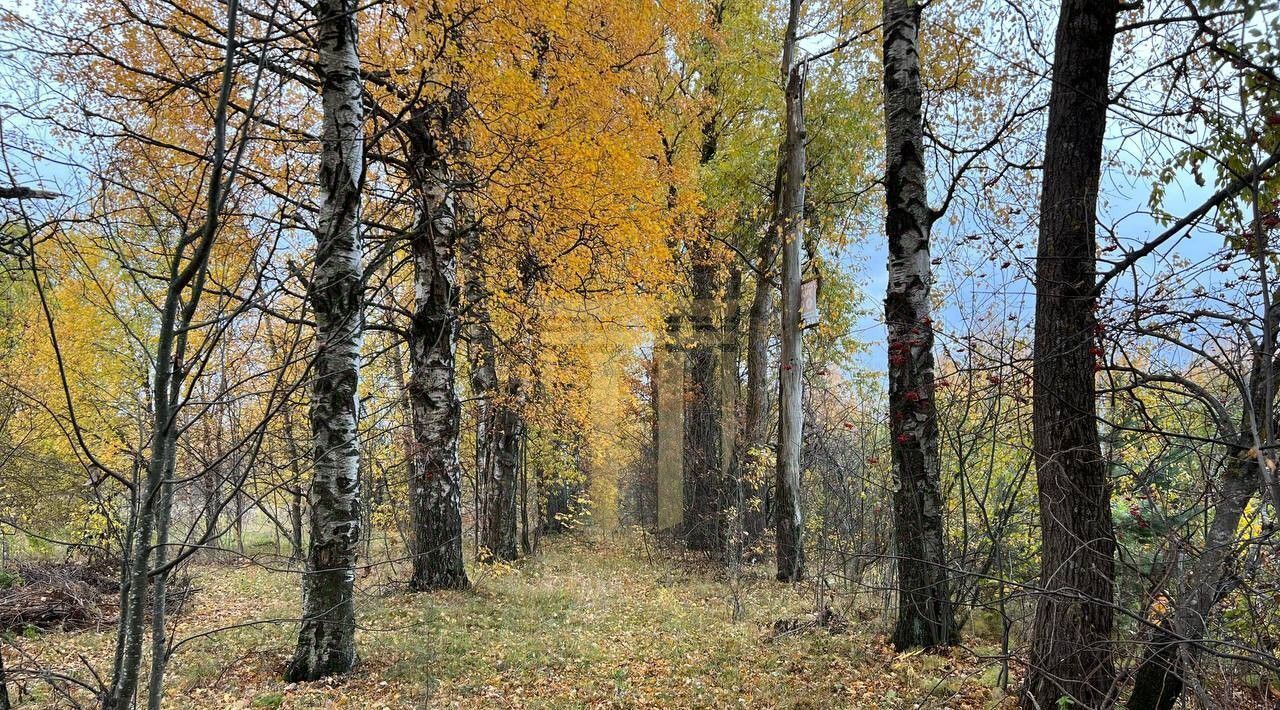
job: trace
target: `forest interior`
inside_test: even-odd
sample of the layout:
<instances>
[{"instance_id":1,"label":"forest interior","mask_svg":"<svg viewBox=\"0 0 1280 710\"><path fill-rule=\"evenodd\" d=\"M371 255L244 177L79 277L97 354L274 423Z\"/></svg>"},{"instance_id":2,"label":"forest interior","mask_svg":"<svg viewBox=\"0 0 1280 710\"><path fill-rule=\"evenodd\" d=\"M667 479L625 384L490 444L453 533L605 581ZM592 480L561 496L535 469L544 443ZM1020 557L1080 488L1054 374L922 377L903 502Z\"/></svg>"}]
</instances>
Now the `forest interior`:
<instances>
[{"instance_id":1,"label":"forest interior","mask_svg":"<svg viewBox=\"0 0 1280 710\"><path fill-rule=\"evenodd\" d=\"M1022 710L1280 708L1280 3L1261 0L0 0L0 708L1018 708Z\"/></svg>"}]
</instances>

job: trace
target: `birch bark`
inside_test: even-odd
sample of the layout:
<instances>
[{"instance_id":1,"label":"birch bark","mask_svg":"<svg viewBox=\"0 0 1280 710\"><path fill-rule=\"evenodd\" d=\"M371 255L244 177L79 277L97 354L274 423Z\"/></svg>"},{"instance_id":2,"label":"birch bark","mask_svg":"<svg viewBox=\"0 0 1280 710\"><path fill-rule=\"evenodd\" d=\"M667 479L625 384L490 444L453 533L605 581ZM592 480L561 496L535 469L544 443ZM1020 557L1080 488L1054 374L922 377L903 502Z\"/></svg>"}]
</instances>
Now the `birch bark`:
<instances>
[{"instance_id":1,"label":"birch bark","mask_svg":"<svg viewBox=\"0 0 1280 710\"><path fill-rule=\"evenodd\" d=\"M320 201L314 269L309 294L316 321L316 354L310 406L313 452L313 478L309 491L309 541L303 586L303 620L295 653L284 675L289 681L311 680L348 671L356 662L354 585L356 560L361 532L357 394L363 306L362 244L359 224L364 163L362 91L357 47L356 8L351 0L319 0L315 6L317 64L322 80L323 128L319 170Z\"/></svg>"},{"instance_id":2,"label":"birch bark","mask_svg":"<svg viewBox=\"0 0 1280 710\"><path fill-rule=\"evenodd\" d=\"M888 280L885 315L888 337L888 387L894 494L894 521L898 582L898 616L893 637L895 648L932 647L951 644L954 634L943 543L942 504L939 482L938 428L934 392L933 328L929 301L931 288L930 231L934 216L928 205L923 158L922 99L917 46L921 6L912 0L885 0L883 57L886 142L886 235L888 247Z\"/></svg>"},{"instance_id":3,"label":"birch bark","mask_svg":"<svg viewBox=\"0 0 1280 710\"><path fill-rule=\"evenodd\" d=\"M791 582L802 580L806 571L802 537L803 519L801 500L801 455L803 430L803 376L804 360L802 334L800 326L801 248L804 237L804 210L806 167L806 134L803 111L804 69L795 59L801 0L791 0L784 47L782 72L786 87L784 155L786 174L782 197L782 346L779 377L779 440L776 470L776 501L774 511L776 534L777 580Z\"/></svg>"},{"instance_id":4,"label":"birch bark","mask_svg":"<svg viewBox=\"0 0 1280 710\"><path fill-rule=\"evenodd\" d=\"M409 331L410 369L409 388L413 418L414 458L409 490L413 531L411 546L413 561L412 590L469 587L464 567L461 510L461 467L459 459L460 402L456 388L456 351L458 332L457 248L470 226L458 200L456 181L450 175L441 138L451 134L450 122L461 114L462 100L456 95L446 104L433 104L406 121L404 130L408 145L410 178L418 201L419 216L410 239L414 271L415 303Z\"/></svg>"}]
</instances>

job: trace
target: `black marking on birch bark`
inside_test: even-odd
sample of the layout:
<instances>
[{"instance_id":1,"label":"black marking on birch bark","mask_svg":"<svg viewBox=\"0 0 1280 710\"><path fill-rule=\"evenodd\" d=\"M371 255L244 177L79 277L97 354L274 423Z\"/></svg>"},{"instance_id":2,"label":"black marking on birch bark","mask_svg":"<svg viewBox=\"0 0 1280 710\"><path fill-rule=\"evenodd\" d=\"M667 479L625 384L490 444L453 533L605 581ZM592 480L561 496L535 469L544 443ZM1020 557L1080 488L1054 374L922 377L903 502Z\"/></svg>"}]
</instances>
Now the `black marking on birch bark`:
<instances>
[{"instance_id":1,"label":"black marking on birch bark","mask_svg":"<svg viewBox=\"0 0 1280 710\"><path fill-rule=\"evenodd\" d=\"M891 453L894 488L894 524L898 579L898 616L892 640L897 648L946 646L956 640L944 554L934 382L933 333L929 297L932 278L929 254L929 234L933 217L927 202L923 156L923 132L917 42L921 6L906 0L884 0L884 90L886 133L886 233L889 256L885 313L888 336Z\"/></svg>"},{"instance_id":2,"label":"black marking on birch bark","mask_svg":"<svg viewBox=\"0 0 1280 710\"><path fill-rule=\"evenodd\" d=\"M360 219L360 187L364 172L361 91L356 43L355 8L346 0L320 0L315 6L324 123L319 180L321 194L314 273L308 290L317 322L317 349L311 398L314 470L310 490L309 546L303 584L303 616L296 651L284 675L291 681L310 680L347 671L356 663L354 581L360 534L360 496L359 453L357 441L359 343L363 324Z\"/></svg>"}]
</instances>

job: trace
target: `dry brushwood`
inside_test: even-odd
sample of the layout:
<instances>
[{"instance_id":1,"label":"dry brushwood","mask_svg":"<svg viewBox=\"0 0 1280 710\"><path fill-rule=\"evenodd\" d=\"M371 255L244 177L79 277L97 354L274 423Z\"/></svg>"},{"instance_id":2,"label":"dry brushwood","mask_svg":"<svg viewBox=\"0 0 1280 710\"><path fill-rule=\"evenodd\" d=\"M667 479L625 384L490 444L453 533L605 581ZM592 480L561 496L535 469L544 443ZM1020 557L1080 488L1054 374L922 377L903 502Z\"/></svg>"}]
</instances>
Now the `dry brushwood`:
<instances>
[{"instance_id":1,"label":"dry brushwood","mask_svg":"<svg viewBox=\"0 0 1280 710\"><path fill-rule=\"evenodd\" d=\"M26 585L45 583L51 584L72 581L82 582L100 593L114 593L119 591L119 561L101 560L87 563L69 562L58 563L42 562L19 563L15 570L19 579Z\"/></svg>"},{"instance_id":2,"label":"dry brushwood","mask_svg":"<svg viewBox=\"0 0 1280 710\"><path fill-rule=\"evenodd\" d=\"M61 628L67 630L81 629L93 626L100 621L101 610L98 604L102 593L82 581L64 578L26 584L7 590L0 595L0 630L19 630L29 627L46 628Z\"/></svg>"},{"instance_id":3,"label":"dry brushwood","mask_svg":"<svg viewBox=\"0 0 1280 710\"><path fill-rule=\"evenodd\" d=\"M785 636L802 634L822 629L833 635L846 633L848 629L848 621L828 606L800 617L785 618L775 621L772 627L771 639L775 640Z\"/></svg>"},{"instance_id":4,"label":"dry brushwood","mask_svg":"<svg viewBox=\"0 0 1280 710\"><path fill-rule=\"evenodd\" d=\"M20 631L26 628L76 630L114 623L118 615L118 582L107 565L65 563L61 564L25 564L19 568L20 584L0 592L0 631ZM196 589L185 576L172 581L166 592L166 606L176 614L182 613Z\"/></svg>"}]
</instances>

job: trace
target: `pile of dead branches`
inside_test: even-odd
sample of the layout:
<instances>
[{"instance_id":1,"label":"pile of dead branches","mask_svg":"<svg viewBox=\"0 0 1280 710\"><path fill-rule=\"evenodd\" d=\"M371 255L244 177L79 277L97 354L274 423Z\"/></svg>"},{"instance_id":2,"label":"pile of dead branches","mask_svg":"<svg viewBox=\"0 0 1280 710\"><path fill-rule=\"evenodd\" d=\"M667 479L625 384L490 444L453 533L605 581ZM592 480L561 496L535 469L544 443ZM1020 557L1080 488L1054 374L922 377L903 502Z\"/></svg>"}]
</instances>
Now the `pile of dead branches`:
<instances>
[{"instance_id":1,"label":"pile of dead branches","mask_svg":"<svg viewBox=\"0 0 1280 710\"><path fill-rule=\"evenodd\" d=\"M0 593L0 630L20 630L30 627L43 628L80 629L94 626L99 622L101 615L98 603L102 593L82 581L64 578L23 584Z\"/></svg>"},{"instance_id":2,"label":"pile of dead branches","mask_svg":"<svg viewBox=\"0 0 1280 710\"><path fill-rule=\"evenodd\" d=\"M119 562L102 560L89 562L54 562L34 561L22 562L17 565L15 571L23 585L52 584L60 584L68 582L80 582L101 593L115 593L119 591Z\"/></svg>"},{"instance_id":3,"label":"pile of dead branches","mask_svg":"<svg viewBox=\"0 0 1280 710\"><path fill-rule=\"evenodd\" d=\"M846 633L849 626L847 619L827 606L820 610L798 617L780 619L774 622L772 627L771 638L775 640L786 636L797 635L819 630L824 630L833 635Z\"/></svg>"},{"instance_id":4,"label":"pile of dead branches","mask_svg":"<svg viewBox=\"0 0 1280 710\"><path fill-rule=\"evenodd\" d=\"M109 563L24 563L15 570L20 581L9 589L0 590L0 631L21 631L27 628L75 630L114 624L118 618L119 594L118 570ZM195 590L187 576L171 580L166 597L168 608L176 612L184 608Z\"/></svg>"}]
</instances>

